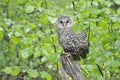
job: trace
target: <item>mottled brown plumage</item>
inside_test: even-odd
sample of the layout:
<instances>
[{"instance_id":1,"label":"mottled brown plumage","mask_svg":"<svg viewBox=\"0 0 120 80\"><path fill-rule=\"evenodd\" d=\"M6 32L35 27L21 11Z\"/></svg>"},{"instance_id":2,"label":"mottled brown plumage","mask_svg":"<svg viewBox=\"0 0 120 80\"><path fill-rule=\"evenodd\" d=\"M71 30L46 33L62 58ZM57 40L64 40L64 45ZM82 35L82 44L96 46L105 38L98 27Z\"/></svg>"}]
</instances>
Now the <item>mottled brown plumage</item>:
<instances>
[{"instance_id":1,"label":"mottled brown plumage","mask_svg":"<svg viewBox=\"0 0 120 80\"><path fill-rule=\"evenodd\" d=\"M87 53L88 53L88 41L87 36L85 31L83 31L83 32L79 34L75 34L72 29L73 23L74 23L72 19L70 17L66 16L61 16L57 19L56 24L56 25L58 33L58 38L59 42L62 46L65 52L69 52L72 56L74 60L79 60L80 55L82 58L85 58Z\"/></svg>"}]
</instances>

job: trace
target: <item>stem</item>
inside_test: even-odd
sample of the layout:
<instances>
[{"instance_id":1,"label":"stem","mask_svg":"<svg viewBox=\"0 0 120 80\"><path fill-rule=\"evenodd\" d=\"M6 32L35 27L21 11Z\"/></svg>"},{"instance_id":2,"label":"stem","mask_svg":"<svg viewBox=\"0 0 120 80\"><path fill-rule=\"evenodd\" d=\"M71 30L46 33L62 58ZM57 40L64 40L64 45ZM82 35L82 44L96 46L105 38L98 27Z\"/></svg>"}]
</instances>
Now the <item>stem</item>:
<instances>
[{"instance_id":1,"label":"stem","mask_svg":"<svg viewBox=\"0 0 120 80\"><path fill-rule=\"evenodd\" d=\"M89 44L90 40L90 26L89 24L89 28L88 39L88 45L90 48L90 42Z\"/></svg>"},{"instance_id":2,"label":"stem","mask_svg":"<svg viewBox=\"0 0 120 80\"><path fill-rule=\"evenodd\" d=\"M72 1L73 8L74 14L75 15L77 14L75 13L76 11L76 9L74 1ZM78 16L77 18L76 16L77 20L79 20Z\"/></svg>"},{"instance_id":3,"label":"stem","mask_svg":"<svg viewBox=\"0 0 120 80\"><path fill-rule=\"evenodd\" d=\"M115 14L117 14L117 5L114 0L114 4Z\"/></svg>"},{"instance_id":4,"label":"stem","mask_svg":"<svg viewBox=\"0 0 120 80\"><path fill-rule=\"evenodd\" d=\"M50 29L51 35L53 34L52 27L51 28L51 23L49 22ZM56 47L54 43L53 46L55 54L57 51L56 52ZM53 37L51 37L52 41L55 42Z\"/></svg>"},{"instance_id":5,"label":"stem","mask_svg":"<svg viewBox=\"0 0 120 80\"><path fill-rule=\"evenodd\" d=\"M73 9L75 12L76 10L76 9L74 1L72 1Z\"/></svg>"},{"instance_id":6,"label":"stem","mask_svg":"<svg viewBox=\"0 0 120 80\"><path fill-rule=\"evenodd\" d=\"M103 73L99 65L97 64L96 64L98 68L100 73L101 73L102 77L104 77Z\"/></svg>"},{"instance_id":7,"label":"stem","mask_svg":"<svg viewBox=\"0 0 120 80\"><path fill-rule=\"evenodd\" d=\"M91 0L91 7L93 4L93 0Z\"/></svg>"},{"instance_id":8,"label":"stem","mask_svg":"<svg viewBox=\"0 0 120 80\"><path fill-rule=\"evenodd\" d=\"M45 1L45 8L48 9L47 2L46 0Z\"/></svg>"}]
</instances>

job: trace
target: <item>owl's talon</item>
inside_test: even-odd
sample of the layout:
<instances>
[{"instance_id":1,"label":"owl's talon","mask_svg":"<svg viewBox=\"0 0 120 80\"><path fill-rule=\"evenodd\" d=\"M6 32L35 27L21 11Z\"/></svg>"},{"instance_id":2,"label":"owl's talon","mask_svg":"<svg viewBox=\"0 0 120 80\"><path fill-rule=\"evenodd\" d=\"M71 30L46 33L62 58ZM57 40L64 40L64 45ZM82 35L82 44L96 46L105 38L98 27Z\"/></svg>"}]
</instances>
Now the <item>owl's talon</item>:
<instances>
[{"instance_id":1,"label":"owl's talon","mask_svg":"<svg viewBox=\"0 0 120 80\"><path fill-rule=\"evenodd\" d=\"M66 53L65 52L65 57L70 57L71 55L72 54Z\"/></svg>"}]
</instances>

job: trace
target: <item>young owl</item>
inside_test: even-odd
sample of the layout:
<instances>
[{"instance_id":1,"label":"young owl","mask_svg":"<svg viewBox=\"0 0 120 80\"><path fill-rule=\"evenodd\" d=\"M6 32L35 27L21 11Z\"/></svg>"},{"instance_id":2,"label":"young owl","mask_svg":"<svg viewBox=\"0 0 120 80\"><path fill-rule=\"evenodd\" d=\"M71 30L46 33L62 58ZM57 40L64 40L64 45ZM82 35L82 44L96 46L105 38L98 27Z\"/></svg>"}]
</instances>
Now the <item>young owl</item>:
<instances>
[{"instance_id":1,"label":"young owl","mask_svg":"<svg viewBox=\"0 0 120 80\"><path fill-rule=\"evenodd\" d=\"M83 32L79 34L75 34L72 29L72 27L74 23L74 21L72 20L73 19L67 16L60 16L56 21L56 25L58 34L58 38L59 42L63 48L65 52L67 52L71 54L74 60L79 60L81 55L82 58L85 58L87 53L88 53L89 49L88 48L88 39L85 31L83 31Z\"/></svg>"}]
</instances>

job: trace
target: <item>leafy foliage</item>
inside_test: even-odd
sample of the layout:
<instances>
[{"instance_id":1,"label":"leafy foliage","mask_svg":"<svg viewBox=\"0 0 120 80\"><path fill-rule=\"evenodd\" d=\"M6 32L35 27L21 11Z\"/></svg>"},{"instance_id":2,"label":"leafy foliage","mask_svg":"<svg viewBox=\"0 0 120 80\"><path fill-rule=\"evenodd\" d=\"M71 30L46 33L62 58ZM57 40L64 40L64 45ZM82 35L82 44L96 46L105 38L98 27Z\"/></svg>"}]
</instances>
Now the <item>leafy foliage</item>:
<instances>
[{"instance_id":1,"label":"leafy foliage","mask_svg":"<svg viewBox=\"0 0 120 80\"><path fill-rule=\"evenodd\" d=\"M118 0L62 0L21 0L0 0L0 15L1 13L0 20L0 80L19 80L17 79L31 80L35 79L36 80L61 80L59 70L60 72L60 61L59 63L60 54L64 52L63 51L61 47L59 47L57 37L56 29L54 26L55 21L58 16L63 15L68 15L74 18L75 22L75 24L73 28L74 29L76 33L80 33L82 30L86 30L88 32L90 44L90 51L88 55L87 54L87 59L86 61L82 60L80 60L80 66L84 75L85 75L86 80L119 80L120 78L120 45L119 47L120 41L120 1Z\"/></svg>"}]
</instances>

